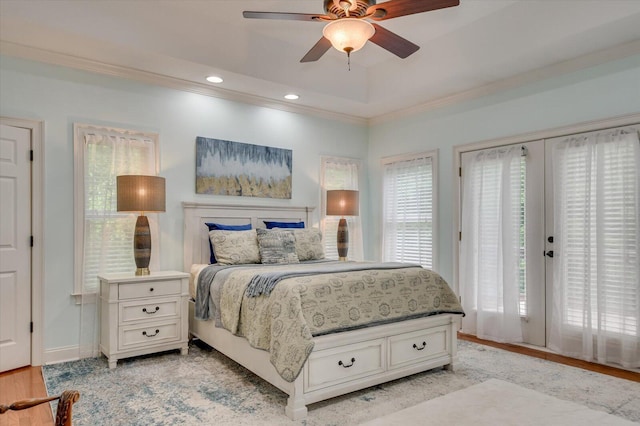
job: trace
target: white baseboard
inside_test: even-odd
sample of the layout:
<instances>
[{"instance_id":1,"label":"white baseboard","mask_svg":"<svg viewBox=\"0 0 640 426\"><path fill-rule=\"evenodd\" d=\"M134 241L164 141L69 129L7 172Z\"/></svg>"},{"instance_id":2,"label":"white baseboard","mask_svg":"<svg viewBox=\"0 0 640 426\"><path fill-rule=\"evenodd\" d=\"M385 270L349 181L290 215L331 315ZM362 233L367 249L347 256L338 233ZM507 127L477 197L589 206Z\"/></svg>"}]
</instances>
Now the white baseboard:
<instances>
[{"instance_id":1,"label":"white baseboard","mask_svg":"<svg viewBox=\"0 0 640 426\"><path fill-rule=\"evenodd\" d=\"M45 350L43 363L44 365L62 363L62 362L75 361L79 359L79 345L72 345L74 346L69 346L52 349Z\"/></svg>"}]
</instances>

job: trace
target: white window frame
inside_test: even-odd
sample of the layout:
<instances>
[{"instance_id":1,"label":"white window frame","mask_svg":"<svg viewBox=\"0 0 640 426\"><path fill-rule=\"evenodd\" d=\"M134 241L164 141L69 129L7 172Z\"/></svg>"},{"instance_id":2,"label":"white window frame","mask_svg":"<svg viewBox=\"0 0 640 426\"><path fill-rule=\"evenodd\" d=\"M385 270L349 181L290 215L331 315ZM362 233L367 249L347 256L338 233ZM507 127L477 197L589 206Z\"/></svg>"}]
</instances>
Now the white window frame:
<instances>
[{"instance_id":1,"label":"white window frame","mask_svg":"<svg viewBox=\"0 0 640 426\"><path fill-rule=\"evenodd\" d=\"M438 159L438 149L414 153L412 153L382 158L380 162L382 170L382 177L380 185L380 190L382 195L380 204L381 208L382 230L380 252L384 260L385 232L384 228L385 224L384 209L385 211L384 188L384 167L389 164L404 161L408 161L420 158L430 158L432 162L432 194L433 225L432 252L432 270L437 272L439 269L439 258L438 254L439 248L439 216L438 212L439 208L439 197L438 190L439 182L438 178L439 172Z\"/></svg>"},{"instance_id":2,"label":"white window frame","mask_svg":"<svg viewBox=\"0 0 640 426\"><path fill-rule=\"evenodd\" d=\"M320 204L321 208L319 213L321 229L323 234L323 243L326 255L327 247L331 247L331 254L335 249L337 257L337 245L336 234L327 235L325 222L327 218L326 211L326 200L325 177L326 164L331 161L347 164L355 167L357 171L357 175L358 191L361 191L361 183L362 161L358 159L346 157L328 156L321 156L320 173ZM364 259L364 246L361 217L346 217L349 224L350 242L349 259L354 260L360 260ZM337 189L354 189L352 188L334 188ZM335 217L336 222L339 220Z\"/></svg>"},{"instance_id":3,"label":"white window frame","mask_svg":"<svg viewBox=\"0 0 640 426\"><path fill-rule=\"evenodd\" d=\"M97 133L103 133L116 134L120 136L129 137L147 138L153 141L155 153L155 169L157 175L160 171L159 140L159 134L154 132L142 132L133 130L102 126L79 123L74 123L73 127L74 143L74 289L72 295L75 299L76 304L80 304L82 300L83 288L84 231L85 227L84 220L85 207L84 190L84 165L85 153L84 146L85 134Z\"/></svg>"}]
</instances>

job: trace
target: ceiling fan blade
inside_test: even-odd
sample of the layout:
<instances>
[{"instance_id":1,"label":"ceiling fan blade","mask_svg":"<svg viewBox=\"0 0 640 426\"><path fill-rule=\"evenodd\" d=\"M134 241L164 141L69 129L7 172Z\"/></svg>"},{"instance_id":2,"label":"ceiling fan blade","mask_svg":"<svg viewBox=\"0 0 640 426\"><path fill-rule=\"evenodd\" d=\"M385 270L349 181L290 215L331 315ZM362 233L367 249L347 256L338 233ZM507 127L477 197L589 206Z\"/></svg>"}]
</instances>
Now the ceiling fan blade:
<instances>
[{"instance_id":1,"label":"ceiling fan blade","mask_svg":"<svg viewBox=\"0 0 640 426\"><path fill-rule=\"evenodd\" d=\"M389 1L374 5L367 9L367 14L373 14L370 18L377 21L435 10L451 7L459 5L459 0L389 0Z\"/></svg>"},{"instance_id":2,"label":"ceiling fan blade","mask_svg":"<svg viewBox=\"0 0 640 426\"><path fill-rule=\"evenodd\" d=\"M332 20L331 16L316 14L290 13L284 12L265 12L247 11L243 11L243 18L264 19L291 20L308 21L318 21L324 19Z\"/></svg>"},{"instance_id":3,"label":"ceiling fan blade","mask_svg":"<svg viewBox=\"0 0 640 426\"><path fill-rule=\"evenodd\" d=\"M323 37L307 52L307 54L301 59L300 63L317 61L319 59L332 47L331 42L327 38Z\"/></svg>"},{"instance_id":4,"label":"ceiling fan blade","mask_svg":"<svg viewBox=\"0 0 640 426\"><path fill-rule=\"evenodd\" d=\"M403 59L418 51L419 47L413 43L386 29L376 24L372 24L375 29L375 34L368 40Z\"/></svg>"}]
</instances>

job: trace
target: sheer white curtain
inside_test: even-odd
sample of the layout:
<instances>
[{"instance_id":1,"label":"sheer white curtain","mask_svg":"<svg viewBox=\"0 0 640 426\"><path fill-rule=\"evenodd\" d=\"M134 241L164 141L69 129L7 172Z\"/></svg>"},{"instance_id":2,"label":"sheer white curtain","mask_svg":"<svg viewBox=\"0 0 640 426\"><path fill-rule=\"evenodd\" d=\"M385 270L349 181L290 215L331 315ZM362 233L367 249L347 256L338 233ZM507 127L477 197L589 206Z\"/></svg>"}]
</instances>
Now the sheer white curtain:
<instances>
[{"instance_id":1,"label":"sheer white curtain","mask_svg":"<svg viewBox=\"0 0 640 426\"><path fill-rule=\"evenodd\" d=\"M434 257L434 166L433 157L429 155L420 155L413 158L404 158L396 161L392 160L384 163L383 194L383 260L413 263L419 264L432 270L435 266Z\"/></svg>"},{"instance_id":2,"label":"sheer white curtain","mask_svg":"<svg viewBox=\"0 0 640 426\"><path fill-rule=\"evenodd\" d=\"M136 269L133 252L133 237L136 219L135 214L117 212L116 175L128 174L156 175L156 149L154 140L111 132L95 132L83 134L81 157L84 166L83 187L83 199L84 211L83 220L81 273L79 287L81 298L80 338L79 353L80 358L98 355L99 325L97 304L99 303L97 275L101 273L128 272L133 273ZM150 269L158 270L158 231L156 214L149 214L152 241L156 248L152 253Z\"/></svg>"},{"instance_id":3,"label":"sheer white curtain","mask_svg":"<svg viewBox=\"0 0 640 426\"><path fill-rule=\"evenodd\" d=\"M485 150L468 154L463 166L462 237L460 247L460 288L463 307L467 315L463 319L462 328L465 333L474 334L481 338L501 342L522 342L522 333L519 310L519 248L521 189L521 169L525 151L521 145Z\"/></svg>"},{"instance_id":4,"label":"sheer white curtain","mask_svg":"<svg viewBox=\"0 0 640 426\"><path fill-rule=\"evenodd\" d=\"M617 130L581 135L556 141L552 148L554 207L553 303L549 347L568 356L602 363L613 362L629 368L640 368L640 260L639 256L640 234L640 144L637 130Z\"/></svg>"},{"instance_id":5,"label":"sheer white curtain","mask_svg":"<svg viewBox=\"0 0 640 426\"><path fill-rule=\"evenodd\" d=\"M337 245L337 233L340 216L326 216L326 191L338 189L359 190L359 181L360 161L355 159L336 157L321 157L321 199L320 226L323 236L326 258L338 258ZM363 260L363 240L361 220L359 216L346 217L349 233L349 244L348 259L358 261Z\"/></svg>"}]
</instances>

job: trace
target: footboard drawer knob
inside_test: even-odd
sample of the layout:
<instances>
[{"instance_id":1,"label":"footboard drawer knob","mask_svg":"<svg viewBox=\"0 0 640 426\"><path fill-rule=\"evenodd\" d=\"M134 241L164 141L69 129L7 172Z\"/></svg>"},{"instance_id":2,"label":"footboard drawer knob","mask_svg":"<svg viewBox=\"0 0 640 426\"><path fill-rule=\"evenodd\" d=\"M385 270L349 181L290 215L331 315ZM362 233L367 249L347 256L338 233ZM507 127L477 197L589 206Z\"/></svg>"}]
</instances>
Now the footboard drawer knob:
<instances>
[{"instance_id":1,"label":"footboard drawer knob","mask_svg":"<svg viewBox=\"0 0 640 426\"><path fill-rule=\"evenodd\" d=\"M355 361L355 358L352 357L351 360L351 364L347 365L345 364L340 360L338 363L338 365L343 367L344 368L348 368L354 365Z\"/></svg>"},{"instance_id":2,"label":"footboard drawer knob","mask_svg":"<svg viewBox=\"0 0 640 426\"><path fill-rule=\"evenodd\" d=\"M413 347L413 348L419 351L424 350L426 347L426 341L423 341L421 346L419 348L414 342Z\"/></svg>"}]
</instances>

